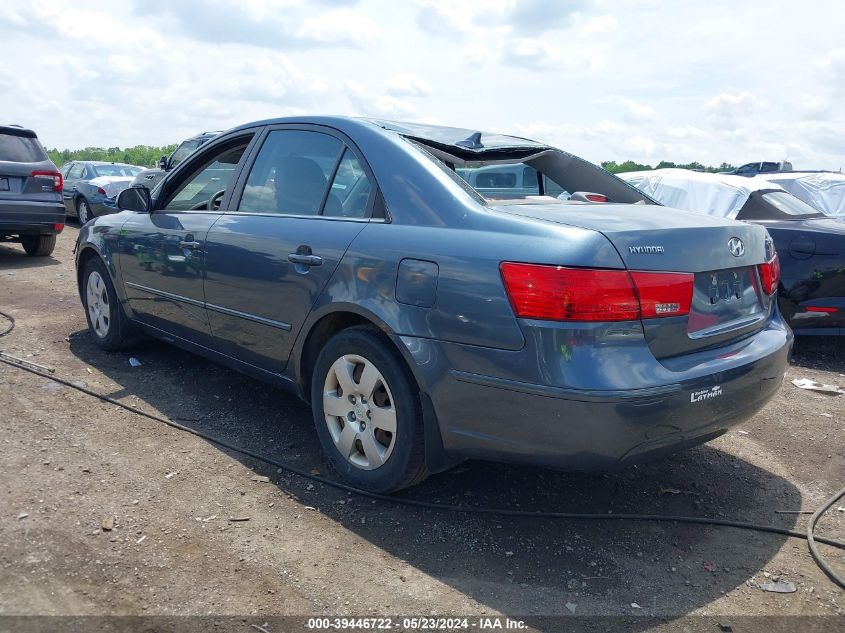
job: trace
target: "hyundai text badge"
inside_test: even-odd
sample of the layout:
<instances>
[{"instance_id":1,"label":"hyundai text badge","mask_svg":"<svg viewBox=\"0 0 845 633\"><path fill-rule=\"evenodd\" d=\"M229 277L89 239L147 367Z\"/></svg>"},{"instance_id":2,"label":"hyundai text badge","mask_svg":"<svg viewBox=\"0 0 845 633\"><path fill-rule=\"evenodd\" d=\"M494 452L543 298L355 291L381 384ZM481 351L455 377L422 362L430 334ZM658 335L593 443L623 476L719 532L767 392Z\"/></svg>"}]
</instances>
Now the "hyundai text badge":
<instances>
[{"instance_id":1,"label":"hyundai text badge","mask_svg":"<svg viewBox=\"0 0 845 633\"><path fill-rule=\"evenodd\" d=\"M735 257L739 257L743 256L745 252L745 248L744 244L741 239L736 237L732 237L728 243L728 248L731 254Z\"/></svg>"}]
</instances>

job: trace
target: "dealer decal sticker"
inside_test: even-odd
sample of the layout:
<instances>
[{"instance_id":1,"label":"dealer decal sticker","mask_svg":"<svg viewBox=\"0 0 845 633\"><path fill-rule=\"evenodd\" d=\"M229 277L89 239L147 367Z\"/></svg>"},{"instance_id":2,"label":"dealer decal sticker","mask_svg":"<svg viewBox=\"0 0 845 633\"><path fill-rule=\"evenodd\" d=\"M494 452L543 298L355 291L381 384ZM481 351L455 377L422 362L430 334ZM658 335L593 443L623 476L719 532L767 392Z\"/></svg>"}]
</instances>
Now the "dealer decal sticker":
<instances>
[{"instance_id":1,"label":"dealer decal sticker","mask_svg":"<svg viewBox=\"0 0 845 633\"><path fill-rule=\"evenodd\" d=\"M718 385L708 389L694 391L690 393L690 403L696 403L722 396L722 387Z\"/></svg>"}]
</instances>

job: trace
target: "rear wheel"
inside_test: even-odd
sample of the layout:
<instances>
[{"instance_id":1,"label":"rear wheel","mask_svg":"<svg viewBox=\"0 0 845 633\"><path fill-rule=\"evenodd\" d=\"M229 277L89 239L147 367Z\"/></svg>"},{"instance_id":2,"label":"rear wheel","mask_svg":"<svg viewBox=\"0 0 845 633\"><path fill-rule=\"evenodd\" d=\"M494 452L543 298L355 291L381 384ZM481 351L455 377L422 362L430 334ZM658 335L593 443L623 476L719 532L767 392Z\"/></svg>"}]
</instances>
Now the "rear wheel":
<instances>
[{"instance_id":1,"label":"rear wheel","mask_svg":"<svg viewBox=\"0 0 845 633\"><path fill-rule=\"evenodd\" d=\"M125 316L116 294L113 283L101 259L93 258L86 263L82 281L82 294L89 331L98 347L110 351L123 349L133 342L130 323Z\"/></svg>"},{"instance_id":2,"label":"rear wheel","mask_svg":"<svg viewBox=\"0 0 845 633\"><path fill-rule=\"evenodd\" d=\"M311 398L316 430L323 449L338 472L353 485L374 492L391 492L417 483L426 477L423 426L418 390L401 357L379 333L368 327L354 327L341 332L330 340L319 355L312 378Z\"/></svg>"},{"instance_id":3,"label":"rear wheel","mask_svg":"<svg viewBox=\"0 0 845 633\"><path fill-rule=\"evenodd\" d=\"M54 250L56 243L56 235L41 235L37 236L21 236L21 243L27 255L32 257L41 256L49 256Z\"/></svg>"},{"instance_id":4,"label":"rear wheel","mask_svg":"<svg viewBox=\"0 0 845 633\"><path fill-rule=\"evenodd\" d=\"M83 198L79 198L76 203L77 214L80 225L84 225L94 217L90 205L87 200Z\"/></svg>"}]
</instances>

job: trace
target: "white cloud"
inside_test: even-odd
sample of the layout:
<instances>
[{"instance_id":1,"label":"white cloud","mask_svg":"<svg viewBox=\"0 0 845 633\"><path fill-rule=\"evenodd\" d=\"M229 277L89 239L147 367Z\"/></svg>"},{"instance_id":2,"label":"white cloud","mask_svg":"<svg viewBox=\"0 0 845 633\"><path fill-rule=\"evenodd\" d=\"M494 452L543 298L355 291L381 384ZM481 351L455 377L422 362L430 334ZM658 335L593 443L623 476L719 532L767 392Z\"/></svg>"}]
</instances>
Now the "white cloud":
<instances>
[{"instance_id":1,"label":"white cloud","mask_svg":"<svg viewBox=\"0 0 845 633\"><path fill-rule=\"evenodd\" d=\"M404 96L422 97L427 96L430 92L430 86L424 81L417 76L409 73L402 73L392 77L387 81L386 86L388 94L399 97Z\"/></svg>"},{"instance_id":2,"label":"white cloud","mask_svg":"<svg viewBox=\"0 0 845 633\"><path fill-rule=\"evenodd\" d=\"M428 121L535 137L590 159L719 163L788 158L799 168L845 167L845 53L838 25L845 21L845 5L831 7L822 21L817 12L783 0L770 0L764 13L752 5L719 0L704 3L665 3L648 0L620 4L614 0L543 2L536 0L417 0L411 4L380 0L136 0L132 3L3 0L0 5L0 113L4 120L34 127L48 146L71 147L172 143L203 129L224 128L256 119L293 114L353 114ZM759 51L771 51L777 41L777 61Z\"/></svg>"}]
</instances>

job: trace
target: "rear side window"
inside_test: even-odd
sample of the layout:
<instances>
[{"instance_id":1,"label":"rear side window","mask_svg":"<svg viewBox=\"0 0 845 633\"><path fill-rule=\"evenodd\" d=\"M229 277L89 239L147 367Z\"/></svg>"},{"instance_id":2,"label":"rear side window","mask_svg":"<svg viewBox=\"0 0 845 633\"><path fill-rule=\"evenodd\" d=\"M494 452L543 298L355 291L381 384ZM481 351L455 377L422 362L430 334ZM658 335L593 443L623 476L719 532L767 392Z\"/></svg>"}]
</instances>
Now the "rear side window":
<instances>
[{"instance_id":1,"label":"rear side window","mask_svg":"<svg viewBox=\"0 0 845 633\"><path fill-rule=\"evenodd\" d=\"M67 177L70 179L77 179L82 178L85 168L84 164L78 163L73 165L73 166L69 172Z\"/></svg>"},{"instance_id":2,"label":"rear side window","mask_svg":"<svg viewBox=\"0 0 845 633\"><path fill-rule=\"evenodd\" d=\"M778 163L770 162L763 162L760 170L762 173L769 172L774 172L778 171Z\"/></svg>"},{"instance_id":3,"label":"rear side window","mask_svg":"<svg viewBox=\"0 0 845 633\"><path fill-rule=\"evenodd\" d=\"M365 218L368 212L370 196L372 191L372 185L365 171L357 157L351 150L347 148L338 166L324 210L323 215L337 217Z\"/></svg>"},{"instance_id":4,"label":"rear side window","mask_svg":"<svg viewBox=\"0 0 845 633\"><path fill-rule=\"evenodd\" d=\"M328 198L326 207L331 207L333 215L342 215L342 199L333 192L327 196L328 184L336 170L344 148L343 143L335 137L318 132L294 130L275 130L268 135L251 169L237 211L246 212L275 213L289 215L320 215L324 197Z\"/></svg>"},{"instance_id":5,"label":"rear side window","mask_svg":"<svg viewBox=\"0 0 845 633\"><path fill-rule=\"evenodd\" d=\"M15 135L13 134L0 134L0 161L19 162L26 163L39 162L47 160L47 155L40 143L36 138Z\"/></svg>"}]
</instances>

